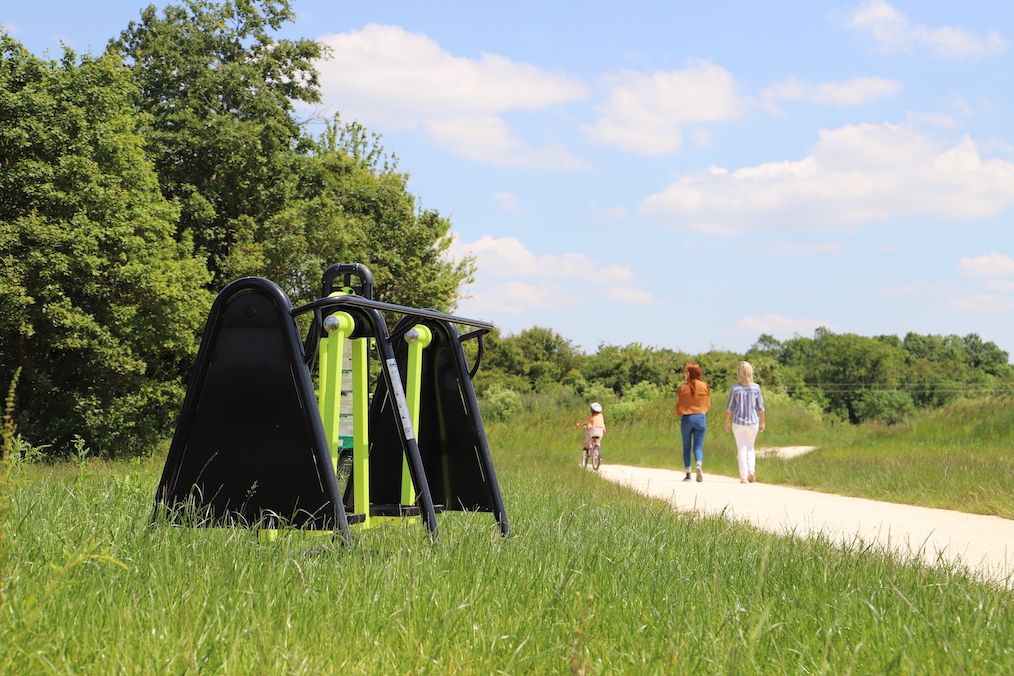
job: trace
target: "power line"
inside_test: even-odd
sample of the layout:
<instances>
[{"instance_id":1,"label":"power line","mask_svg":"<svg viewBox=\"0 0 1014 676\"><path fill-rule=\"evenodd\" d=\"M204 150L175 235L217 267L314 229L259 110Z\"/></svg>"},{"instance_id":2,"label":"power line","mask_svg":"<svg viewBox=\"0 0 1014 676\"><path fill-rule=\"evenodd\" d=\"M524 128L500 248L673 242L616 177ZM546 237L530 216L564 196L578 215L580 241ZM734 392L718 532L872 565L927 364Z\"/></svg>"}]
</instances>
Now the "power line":
<instances>
[{"instance_id":1,"label":"power line","mask_svg":"<svg viewBox=\"0 0 1014 676\"><path fill-rule=\"evenodd\" d=\"M1014 393L1014 387L986 388L964 387L953 387L943 388L920 386L896 386L892 387L880 386L870 386L861 384L843 383L805 383L806 387L820 390L824 392L844 392L869 391L888 392L893 391L916 392L947 393L966 393L970 392L981 393ZM787 387L783 389L787 392L800 392L801 388Z\"/></svg>"}]
</instances>

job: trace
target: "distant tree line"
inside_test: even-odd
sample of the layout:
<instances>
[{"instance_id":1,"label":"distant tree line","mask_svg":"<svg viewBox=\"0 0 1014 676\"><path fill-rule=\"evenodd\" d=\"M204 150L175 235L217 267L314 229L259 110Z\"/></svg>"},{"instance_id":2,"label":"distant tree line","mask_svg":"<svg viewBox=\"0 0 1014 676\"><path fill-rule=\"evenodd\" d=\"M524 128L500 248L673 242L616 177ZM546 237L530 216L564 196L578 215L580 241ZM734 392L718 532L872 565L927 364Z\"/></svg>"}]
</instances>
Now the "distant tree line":
<instances>
[{"instance_id":1,"label":"distant tree line","mask_svg":"<svg viewBox=\"0 0 1014 676\"><path fill-rule=\"evenodd\" d=\"M480 394L499 400L506 389L519 394L567 389L588 399L608 397L621 407L635 406L637 398L671 396L682 381L682 367L687 361L701 364L704 379L717 391L726 390L735 380L737 363L744 358L753 364L757 381L769 392L782 393L844 421L856 424L866 422L896 423L920 409L935 408L958 399L1014 392L1014 372L1008 353L974 333L963 337L908 333L903 339L893 335L869 337L818 329L812 338L798 336L782 342L765 333L744 354L715 350L695 355L676 350L652 348L636 343L625 346L601 345L594 354L585 354L570 341L549 329L537 327L512 335L493 334L487 338L483 365L476 380Z\"/></svg>"},{"instance_id":2,"label":"distant tree line","mask_svg":"<svg viewBox=\"0 0 1014 676\"><path fill-rule=\"evenodd\" d=\"M79 437L94 450L110 455L143 452L170 433L213 295L230 280L247 275L264 276L280 284L296 303L315 298L323 269L336 262L365 263L374 271L379 299L415 306L452 310L461 284L472 276L472 262L447 259L450 222L435 211L420 208L396 162L362 126L331 118L320 135L310 135L296 117L295 103L316 104L320 99L315 60L326 56L324 46L311 40L276 40L271 35L294 17L289 0L186 0L181 5L146 9L100 54L81 57L66 49L58 61L37 57L0 30L0 384L15 382L12 417L24 439L57 454L68 451Z\"/></svg>"}]
</instances>

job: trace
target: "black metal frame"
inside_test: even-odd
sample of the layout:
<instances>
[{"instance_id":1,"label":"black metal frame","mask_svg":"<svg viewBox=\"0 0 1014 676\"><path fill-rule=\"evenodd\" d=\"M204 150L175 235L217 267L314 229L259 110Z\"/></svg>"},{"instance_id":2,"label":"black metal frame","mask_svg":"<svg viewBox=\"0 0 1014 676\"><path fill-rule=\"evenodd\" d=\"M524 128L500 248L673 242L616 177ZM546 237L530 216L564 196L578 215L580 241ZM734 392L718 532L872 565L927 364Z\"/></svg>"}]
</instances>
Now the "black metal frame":
<instances>
[{"instance_id":1,"label":"black metal frame","mask_svg":"<svg viewBox=\"0 0 1014 676\"><path fill-rule=\"evenodd\" d=\"M471 380L479 368L484 351L483 336L494 328L493 323L372 300L373 275L366 266L341 264L329 267L321 280L325 297L295 308L277 284L258 277L241 278L224 287L213 304L156 495L156 512L185 504L196 504L212 518L203 525L262 522L265 514L289 518L286 509L299 514L295 526L338 531L345 542L351 542L349 523L363 516L346 512L320 415L310 374L326 315L343 310L357 319L352 337L373 337L381 359L381 381L376 385L386 396L373 398L379 416L386 398L394 436L407 462L421 518L432 537L438 537L437 511L427 476L427 464L407 413L402 375L408 358L403 337L416 323L423 323L440 338L441 354L427 362L430 389L452 377L458 383L451 398L464 408L455 414L457 424L467 418L470 428L461 450L425 446L431 472L452 455L478 463L449 479L442 474L437 484L449 499L445 509L492 511L504 537L510 530ZM292 477L297 495L266 491L255 500L241 500L245 484L237 484L232 471L248 484L252 476L262 476L269 483L275 469ZM251 390L262 392L295 420L276 420L265 401L250 404ZM461 343L476 338L479 351L474 366L468 366ZM305 340L301 336L295 319L312 311L313 319ZM400 314L403 318L390 333L382 311ZM262 430L287 457L279 458L275 448L257 443ZM338 278L355 293L331 296ZM296 508L305 499L321 503L307 511ZM480 479L484 493L478 497L474 486L461 483ZM454 325L474 327L462 337ZM292 389L276 393L278 382ZM356 275L361 283L353 288L350 276ZM293 442L280 441L291 431Z\"/></svg>"}]
</instances>

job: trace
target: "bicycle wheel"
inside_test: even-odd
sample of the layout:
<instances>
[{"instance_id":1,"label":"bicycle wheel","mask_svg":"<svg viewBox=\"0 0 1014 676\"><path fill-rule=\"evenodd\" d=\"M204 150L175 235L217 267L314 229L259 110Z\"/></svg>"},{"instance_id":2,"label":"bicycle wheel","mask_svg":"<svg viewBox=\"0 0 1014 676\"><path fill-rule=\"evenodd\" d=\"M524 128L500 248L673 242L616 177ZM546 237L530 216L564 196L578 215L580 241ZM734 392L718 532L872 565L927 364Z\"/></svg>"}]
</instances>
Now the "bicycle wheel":
<instances>
[{"instance_id":1,"label":"bicycle wheel","mask_svg":"<svg viewBox=\"0 0 1014 676\"><path fill-rule=\"evenodd\" d=\"M592 465L594 470L598 470L600 466L601 462L601 452L599 444L594 444L592 451Z\"/></svg>"},{"instance_id":2,"label":"bicycle wheel","mask_svg":"<svg viewBox=\"0 0 1014 676\"><path fill-rule=\"evenodd\" d=\"M582 453L582 460L581 464L582 468L586 468L588 464L589 460L589 449L585 448Z\"/></svg>"}]
</instances>

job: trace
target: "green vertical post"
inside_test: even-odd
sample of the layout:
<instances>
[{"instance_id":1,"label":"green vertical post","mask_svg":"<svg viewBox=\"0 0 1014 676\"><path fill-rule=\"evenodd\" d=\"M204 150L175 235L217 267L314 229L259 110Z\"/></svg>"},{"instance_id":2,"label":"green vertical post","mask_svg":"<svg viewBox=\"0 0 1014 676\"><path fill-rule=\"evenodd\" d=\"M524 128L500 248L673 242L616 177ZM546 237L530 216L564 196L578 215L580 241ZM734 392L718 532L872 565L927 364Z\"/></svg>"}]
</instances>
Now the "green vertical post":
<instances>
[{"instance_id":1,"label":"green vertical post","mask_svg":"<svg viewBox=\"0 0 1014 676\"><path fill-rule=\"evenodd\" d=\"M352 362L353 432L353 500L355 512L366 514L366 527L372 527L379 520L370 516L369 477L369 437L368 426L369 410L368 375L368 359L369 339L365 337L351 340Z\"/></svg>"},{"instance_id":2,"label":"green vertical post","mask_svg":"<svg viewBox=\"0 0 1014 676\"><path fill-rule=\"evenodd\" d=\"M346 312L337 312L324 318L324 326L327 336L321 340L319 360L319 392L318 403L333 463L337 471L339 435L339 416L341 381L341 365L343 361L345 340L355 329L355 320Z\"/></svg>"},{"instance_id":3,"label":"green vertical post","mask_svg":"<svg viewBox=\"0 0 1014 676\"><path fill-rule=\"evenodd\" d=\"M432 334L428 327L417 324L405 334L405 339L408 344L406 383L406 402L409 414L418 441L420 435L420 406L422 379L422 351L432 342ZM416 497L409 470L407 458L403 458L402 492L402 504L409 505L414 503Z\"/></svg>"}]
</instances>

